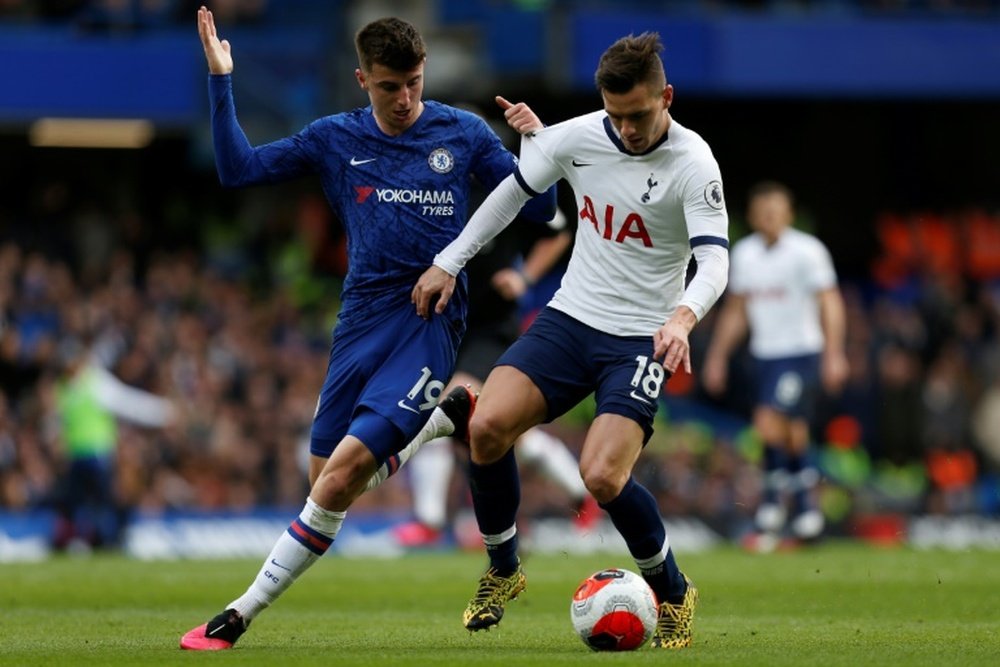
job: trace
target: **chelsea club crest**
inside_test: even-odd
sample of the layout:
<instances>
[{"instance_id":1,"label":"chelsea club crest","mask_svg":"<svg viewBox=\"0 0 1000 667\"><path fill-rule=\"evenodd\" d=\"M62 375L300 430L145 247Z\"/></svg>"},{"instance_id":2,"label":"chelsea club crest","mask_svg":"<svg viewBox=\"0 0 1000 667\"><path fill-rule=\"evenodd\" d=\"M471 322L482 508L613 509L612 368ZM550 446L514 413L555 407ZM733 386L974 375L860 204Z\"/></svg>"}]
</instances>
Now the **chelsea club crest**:
<instances>
[{"instance_id":1,"label":"chelsea club crest","mask_svg":"<svg viewBox=\"0 0 1000 667\"><path fill-rule=\"evenodd\" d=\"M444 147L435 149L431 152L428 158L428 163L431 169L436 172L442 174L450 172L454 166L454 159L451 153Z\"/></svg>"}]
</instances>

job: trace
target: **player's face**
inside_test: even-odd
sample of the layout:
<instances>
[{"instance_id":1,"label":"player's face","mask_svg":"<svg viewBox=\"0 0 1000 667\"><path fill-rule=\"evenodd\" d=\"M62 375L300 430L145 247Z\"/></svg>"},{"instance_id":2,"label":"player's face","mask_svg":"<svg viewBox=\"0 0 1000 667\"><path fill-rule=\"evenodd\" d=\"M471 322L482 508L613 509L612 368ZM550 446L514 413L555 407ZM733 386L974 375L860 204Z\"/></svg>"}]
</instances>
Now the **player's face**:
<instances>
[{"instance_id":1,"label":"player's face","mask_svg":"<svg viewBox=\"0 0 1000 667\"><path fill-rule=\"evenodd\" d=\"M763 235L770 242L775 242L783 230L791 224L794 218L794 213L787 197L780 193L774 192L755 196L750 202L748 207L747 218L752 228Z\"/></svg>"},{"instance_id":2,"label":"player's face","mask_svg":"<svg viewBox=\"0 0 1000 667\"><path fill-rule=\"evenodd\" d=\"M642 153L662 137L670 122L668 111L673 95L673 88L669 84L662 88L646 84L638 84L626 93L620 94L602 91L605 110L612 124L619 133L622 140L628 150L634 153Z\"/></svg>"},{"instance_id":3,"label":"player's face","mask_svg":"<svg viewBox=\"0 0 1000 667\"><path fill-rule=\"evenodd\" d=\"M424 64L422 63L415 69L405 72L394 70L375 62L370 72L356 70L356 77L361 87L368 93L375 118L380 128L389 135L396 136L408 129L416 121L423 109L422 101Z\"/></svg>"}]
</instances>

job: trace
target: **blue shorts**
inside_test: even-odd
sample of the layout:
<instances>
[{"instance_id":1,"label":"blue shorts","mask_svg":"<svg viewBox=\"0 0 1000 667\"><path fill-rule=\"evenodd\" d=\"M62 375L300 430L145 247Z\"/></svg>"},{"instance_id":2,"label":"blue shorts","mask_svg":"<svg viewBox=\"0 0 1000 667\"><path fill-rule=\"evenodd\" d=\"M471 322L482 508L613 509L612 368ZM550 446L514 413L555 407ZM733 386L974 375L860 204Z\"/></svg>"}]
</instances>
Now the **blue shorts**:
<instances>
[{"instance_id":1,"label":"blue shorts","mask_svg":"<svg viewBox=\"0 0 1000 667\"><path fill-rule=\"evenodd\" d=\"M601 332L584 324L560 311L546 307L522 336L501 356L496 365L509 365L525 373L541 391L547 402L547 422L555 419L574 407L591 393L595 395L597 415L608 413L624 416L638 423L644 431L644 444L650 438L662 388L669 375L660 363L653 360L653 336L617 336Z\"/></svg>"},{"instance_id":2,"label":"blue shorts","mask_svg":"<svg viewBox=\"0 0 1000 667\"><path fill-rule=\"evenodd\" d=\"M812 420L820 393L819 354L810 354L801 356L772 359L754 359L755 374L754 381L758 388L756 404L770 407L790 417Z\"/></svg>"},{"instance_id":3,"label":"blue shorts","mask_svg":"<svg viewBox=\"0 0 1000 667\"><path fill-rule=\"evenodd\" d=\"M334 331L326 377L320 393L313 422L310 452L317 456L328 457L346 434L359 437L380 464L404 447L417 433L430 415L453 371L460 336L445 317L435 316L426 321L416 315L413 305L407 302L400 308L382 311L375 317L363 321L339 322Z\"/></svg>"}]
</instances>

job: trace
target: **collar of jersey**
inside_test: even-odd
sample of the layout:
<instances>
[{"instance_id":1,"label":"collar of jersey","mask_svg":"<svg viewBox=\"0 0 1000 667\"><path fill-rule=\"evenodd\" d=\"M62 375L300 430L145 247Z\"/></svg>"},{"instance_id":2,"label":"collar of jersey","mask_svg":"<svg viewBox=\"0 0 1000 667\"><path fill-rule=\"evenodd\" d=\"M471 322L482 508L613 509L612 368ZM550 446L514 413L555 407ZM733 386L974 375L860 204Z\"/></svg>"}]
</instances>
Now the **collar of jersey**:
<instances>
[{"instance_id":1,"label":"collar of jersey","mask_svg":"<svg viewBox=\"0 0 1000 667\"><path fill-rule=\"evenodd\" d=\"M603 120L604 128L609 138L619 151L631 156L641 156L646 155L657 149L661 145L668 140L668 132L664 132L663 136L656 142L644 151L640 153L634 153L628 150L620 138L610 121L609 117L605 116Z\"/></svg>"},{"instance_id":2,"label":"collar of jersey","mask_svg":"<svg viewBox=\"0 0 1000 667\"><path fill-rule=\"evenodd\" d=\"M400 135L396 136L388 135L379 127L374 115L373 107L369 105L364 108L366 119L370 130L374 131L378 135L390 139L397 139L409 136L415 131L419 131L417 126L421 126L426 122L426 118L431 105L429 100L423 100L424 106L424 110L414 123Z\"/></svg>"}]
</instances>

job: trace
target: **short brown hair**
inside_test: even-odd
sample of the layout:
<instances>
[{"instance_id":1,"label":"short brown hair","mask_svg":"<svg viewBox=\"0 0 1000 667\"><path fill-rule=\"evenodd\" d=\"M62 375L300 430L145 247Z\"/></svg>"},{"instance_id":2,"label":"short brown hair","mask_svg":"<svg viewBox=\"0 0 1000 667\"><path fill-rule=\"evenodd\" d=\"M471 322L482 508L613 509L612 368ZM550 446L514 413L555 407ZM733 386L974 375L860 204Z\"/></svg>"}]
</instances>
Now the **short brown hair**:
<instances>
[{"instance_id":1,"label":"short brown hair","mask_svg":"<svg viewBox=\"0 0 1000 667\"><path fill-rule=\"evenodd\" d=\"M369 73L375 62L395 71L406 72L413 70L426 58L426 50L422 37L413 25L394 16L376 20L362 27L355 36L355 44L361 69Z\"/></svg>"},{"instance_id":2,"label":"short brown hair","mask_svg":"<svg viewBox=\"0 0 1000 667\"><path fill-rule=\"evenodd\" d=\"M789 187L780 182L772 180L765 180L755 184L749 189L748 196L748 201L752 201L758 197L776 194L784 196L788 202L790 206L794 206L794 197L792 192Z\"/></svg>"},{"instance_id":3,"label":"short brown hair","mask_svg":"<svg viewBox=\"0 0 1000 667\"><path fill-rule=\"evenodd\" d=\"M618 40L603 53L595 74L595 82L598 90L618 94L626 93L640 83L648 83L656 85L666 85L666 76L659 53L664 49L659 34L655 32L645 32L637 36L629 35Z\"/></svg>"}]
</instances>

